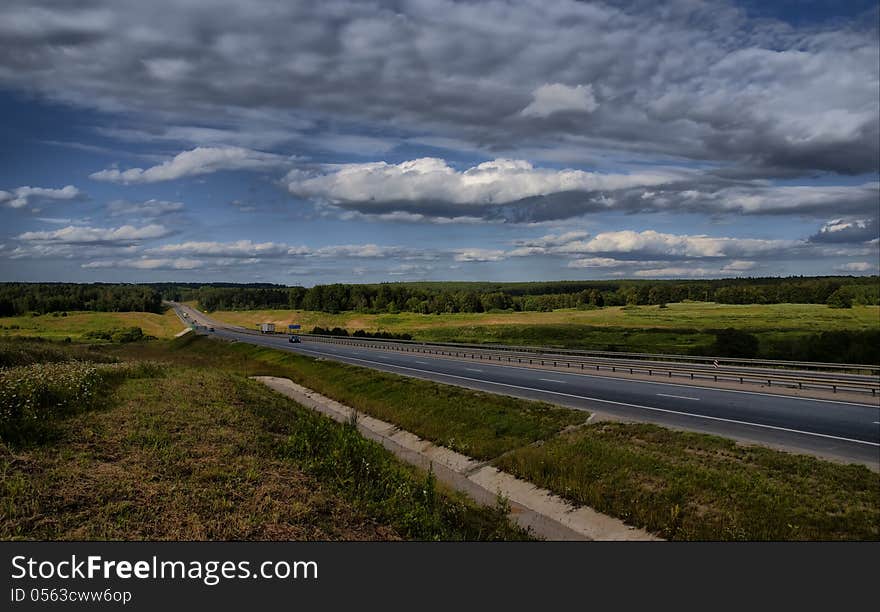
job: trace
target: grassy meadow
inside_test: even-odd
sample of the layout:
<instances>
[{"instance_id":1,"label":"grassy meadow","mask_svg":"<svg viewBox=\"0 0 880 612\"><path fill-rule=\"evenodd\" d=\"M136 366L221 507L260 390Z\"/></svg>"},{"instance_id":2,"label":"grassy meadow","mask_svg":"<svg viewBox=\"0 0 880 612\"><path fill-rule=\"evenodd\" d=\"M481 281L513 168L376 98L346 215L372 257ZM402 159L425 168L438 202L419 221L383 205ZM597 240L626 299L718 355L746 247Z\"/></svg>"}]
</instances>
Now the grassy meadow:
<instances>
[{"instance_id":1,"label":"grassy meadow","mask_svg":"<svg viewBox=\"0 0 880 612\"><path fill-rule=\"evenodd\" d=\"M555 347L686 354L708 350L716 338L711 331L731 327L755 334L762 346L768 347L775 342L795 339L825 331L880 331L880 306L855 306L850 309L835 309L819 304L734 305L710 303L687 302L670 304L665 308L654 306L609 307L590 310L563 309L550 312L509 312L424 315L413 313L385 314L367 314L351 312L334 314L306 311L273 310L219 311L210 314L219 321L252 328L263 322L273 322L282 328L291 323L300 323L306 331L316 326L327 328L340 327L352 332L361 329L370 332L410 333L416 340L514 344Z\"/></svg>"},{"instance_id":2,"label":"grassy meadow","mask_svg":"<svg viewBox=\"0 0 880 612\"><path fill-rule=\"evenodd\" d=\"M83 340L88 333L135 327L140 327L146 335L158 338L171 338L185 327L171 309L160 315L147 312L68 312L66 317L60 313L6 317L0 317L0 336L26 336L59 339L70 338L75 341Z\"/></svg>"}]
</instances>

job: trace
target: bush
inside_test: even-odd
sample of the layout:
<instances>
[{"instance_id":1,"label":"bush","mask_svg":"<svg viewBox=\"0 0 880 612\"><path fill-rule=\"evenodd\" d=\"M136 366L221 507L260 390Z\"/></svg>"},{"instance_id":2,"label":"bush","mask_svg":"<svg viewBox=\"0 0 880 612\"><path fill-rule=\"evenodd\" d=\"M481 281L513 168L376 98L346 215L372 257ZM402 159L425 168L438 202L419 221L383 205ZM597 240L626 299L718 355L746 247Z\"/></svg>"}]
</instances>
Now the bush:
<instances>
[{"instance_id":1,"label":"bush","mask_svg":"<svg viewBox=\"0 0 880 612\"><path fill-rule=\"evenodd\" d=\"M742 358L753 358L757 356L759 351L759 341L753 334L732 328L715 331L716 339L710 350L714 356Z\"/></svg>"},{"instance_id":2,"label":"bush","mask_svg":"<svg viewBox=\"0 0 880 612\"><path fill-rule=\"evenodd\" d=\"M852 308L852 300L846 291L842 289L837 289L827 298L826 304L831 308Z\"/></svg>"},{"instance_id":3,"label":"bush","mask_svg":"<svg viewBox=\"0 0 880 612\"><path fill-rule=\"evenodd\" d=\"M99 406L106 397L106 385L126 377L136 378L157 375L162 372L162 366L150 362L105 364L77 361L60 363L39 363L0 370L0 441L17 443L26 442L40 442L50 432L54 421L77 412L93 409Z\"/></svg>"},{"instance_id":4,"label":"bush","mask_svg":"<svg viewBox=\"0 0 880 612\"><path fill-rule=\"evenodd\" d=\"M90 339L110 341L118 343L125 343L143 340L147 338L140 327L130 327L122 329L100 330L88 332L83 336Z\"/></svg>"}]
</instances>

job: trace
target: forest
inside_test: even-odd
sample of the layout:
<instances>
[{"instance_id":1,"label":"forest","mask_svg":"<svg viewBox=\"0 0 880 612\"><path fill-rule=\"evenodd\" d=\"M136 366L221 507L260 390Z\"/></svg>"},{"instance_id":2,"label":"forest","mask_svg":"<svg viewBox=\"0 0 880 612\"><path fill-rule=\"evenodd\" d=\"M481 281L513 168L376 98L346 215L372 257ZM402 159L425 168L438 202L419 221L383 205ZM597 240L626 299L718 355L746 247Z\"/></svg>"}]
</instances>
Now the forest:
<instances>
[{"instance_id":1,"label":"forest","mask_svg":"<svg viewBox=\"0 0 880 612\"><path fill-rule=\"evenodd\" d=\"M132 284L106 284L98 283L88 284L66 283L0 283L0 316L13 316L35 313L43 314L55 312L78 311L123 312L143 312L162 313L162 295L154 287Z\"/></svg>"},{"instance_id":2,"label":"forest","mask_svg":"<svg viewBox=\"0 0 880 612\"><path fill-rule=\"evenodd\" d=\"M426 314L510 311L550 311L562 308L600 308L605 306L654 305L687 301L717 302L727 304L760 304L793 303L825 304L839 308L880 303L880 278L874 277L807 277L658 281L636 281L630 280L533 282L525 283L484 283L446 282L317 285L310 288L268 284L200 283L94 284L58 283L0 283L0 316L71 311L96 311L119 312L131 311L162 312L162 300L196 301L202 310L298 309L331 313L350 311L369 313L409 312Z\"/></svg>"},{"instance_id":3,"label":"forest","mask_svg":"<svg viewBox=\"0 0 880 612\"><path fill-rule=\"evenodd\" d=\"M335 313L349 311L372 313L411 312L425 314L507 311L549 311L562 308L600 308L604 306L659 305L690 300L731 304L809 303L844 308L854 305L875 305L880 303L880 285L877 277L790 277L785 278L737 279L691 281L610 281L510 283L406 283L317 285L311 288L275 286L232 286L166 287L178 299L197 301L203 310L297 309Z\"/></svg>"}]
</instances>

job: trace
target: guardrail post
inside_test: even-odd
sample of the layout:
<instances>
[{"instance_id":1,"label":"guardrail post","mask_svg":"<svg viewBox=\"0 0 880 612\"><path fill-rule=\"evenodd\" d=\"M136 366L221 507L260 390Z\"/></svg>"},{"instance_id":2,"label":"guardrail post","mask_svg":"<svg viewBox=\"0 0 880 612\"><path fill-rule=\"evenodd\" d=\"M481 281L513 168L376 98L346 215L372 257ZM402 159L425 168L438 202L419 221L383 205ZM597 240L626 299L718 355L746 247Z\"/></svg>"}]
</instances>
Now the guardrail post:
<instances>
[{"instance_id":1,"label":"guardrail post","mask_svg":"<svg viewBox=\"0 0 880 612\"><path fill-rule=\"evenodd\" d=\"M836 393L836 385L832 385L833 393Z\"/></svg>"}]
</instances>

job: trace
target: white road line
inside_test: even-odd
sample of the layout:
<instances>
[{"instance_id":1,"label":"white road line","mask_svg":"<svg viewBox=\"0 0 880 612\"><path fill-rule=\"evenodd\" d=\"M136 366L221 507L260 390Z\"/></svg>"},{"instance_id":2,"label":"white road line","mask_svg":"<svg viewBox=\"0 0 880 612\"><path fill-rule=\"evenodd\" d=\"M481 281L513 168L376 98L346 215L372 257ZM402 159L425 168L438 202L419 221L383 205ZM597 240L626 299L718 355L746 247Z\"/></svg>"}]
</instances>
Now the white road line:
<instances>
[{"instance_id":1,"label":"white road line","mask_svg":"<svg viewBox=\"0 0 880 612\"><path fill-rule=\"evenodd\" d=\"M483 371L484 370L469 368L465 368L465 370L473 372L482 373Z\"/></svg>"},{"instance_id":2,"label":"white road line","mask_svg":"<svg viewBox=\"0 0 880 612\"><path fill-rule=\"evenodd\" d=\"M547 382L550 382L562 384L566 384L565 381L556 380L552 379L539 378L539 380Z\"/></svg>"},{"instance_id":3,"label":"white road line","mask_svg":"<svg viewBox=\"0 0 880 612\"><path fill-rule=\"evenodd\" d=\"M741 394L805 401L811 401L876 409L880 409L880 405L844 401L810 397L804 397L724 388L673 383L650 380L635 379L618 376L608 376L583 372L560 372L553 372L563 376L573 376L585 378L595 378L616 381L629 381L637 383L689 389L696 389ZM514 369L532 372L541 371L536 368L530 368L504 363L490 364L488 367ZM455 358L448 358L444 360L460 363L471 361Z\"/></svg>"},{"instance_id":4,"label":"white road line","mask_svg":"<svg viewBox=\"0 0 880 612\"><path fill-rule=\"evenodd\" d=\"M415 360L415 362L420 364L429 365L428 362L417 360Z\"/></svg>"},{"instance_id":5,"label":"white road line","mask_svg":"<svg viewBox=\"0 0 880 612\"><path fill-rule=\"evenodd\" d=\"M623 377L606 376L599 374L592 374L585 372L564 372L560 371L557 375L568 376L575 376L616 381L630 381L643 384L714 391L724 393L730 393L789 399L793 400L819 402L830 404L848 405L879 410L880 405L868 404L860 402L853 402L820 398L795 396L751 391L674 383L649 380L634 379ZM498 363L500 364L485 364L491 367L513 369L535 372L537 368L528 368L515 365ZM461 363L465 360L453 358L448 358L444 360Z\"/></svg>"},{"instance_id":6,"label":"white road line","mask_svg":"<svg viewBox=\"0 0 880 612\"><path fill-rule=\"evenodd\" d=\"M573 398L601 403L610 404L688 417L736 424L792 433L856 443L869 446L880 447L880 443L860 440L831 435L757 423L678 411L584 396L561 392L472 378L468 377L402 366L392 365L395 368L439 376L485 384L500 386ZM379 365L390 365L364 359L350 358L350 360ZM322 356L321 352L305 350Z\"/></svg>"},{"instance_id":7,"label":"white road line","mask_svg":"<svg viewBox=\"0 0 880 612\"><path fill-rule=\"evenodd\" d=\"M659 396L671 398L682 399L696 401L700 401L700 398L689 397L683 396L674 395L658 393L655 395Z\"/></svg>"}]
</instances>

